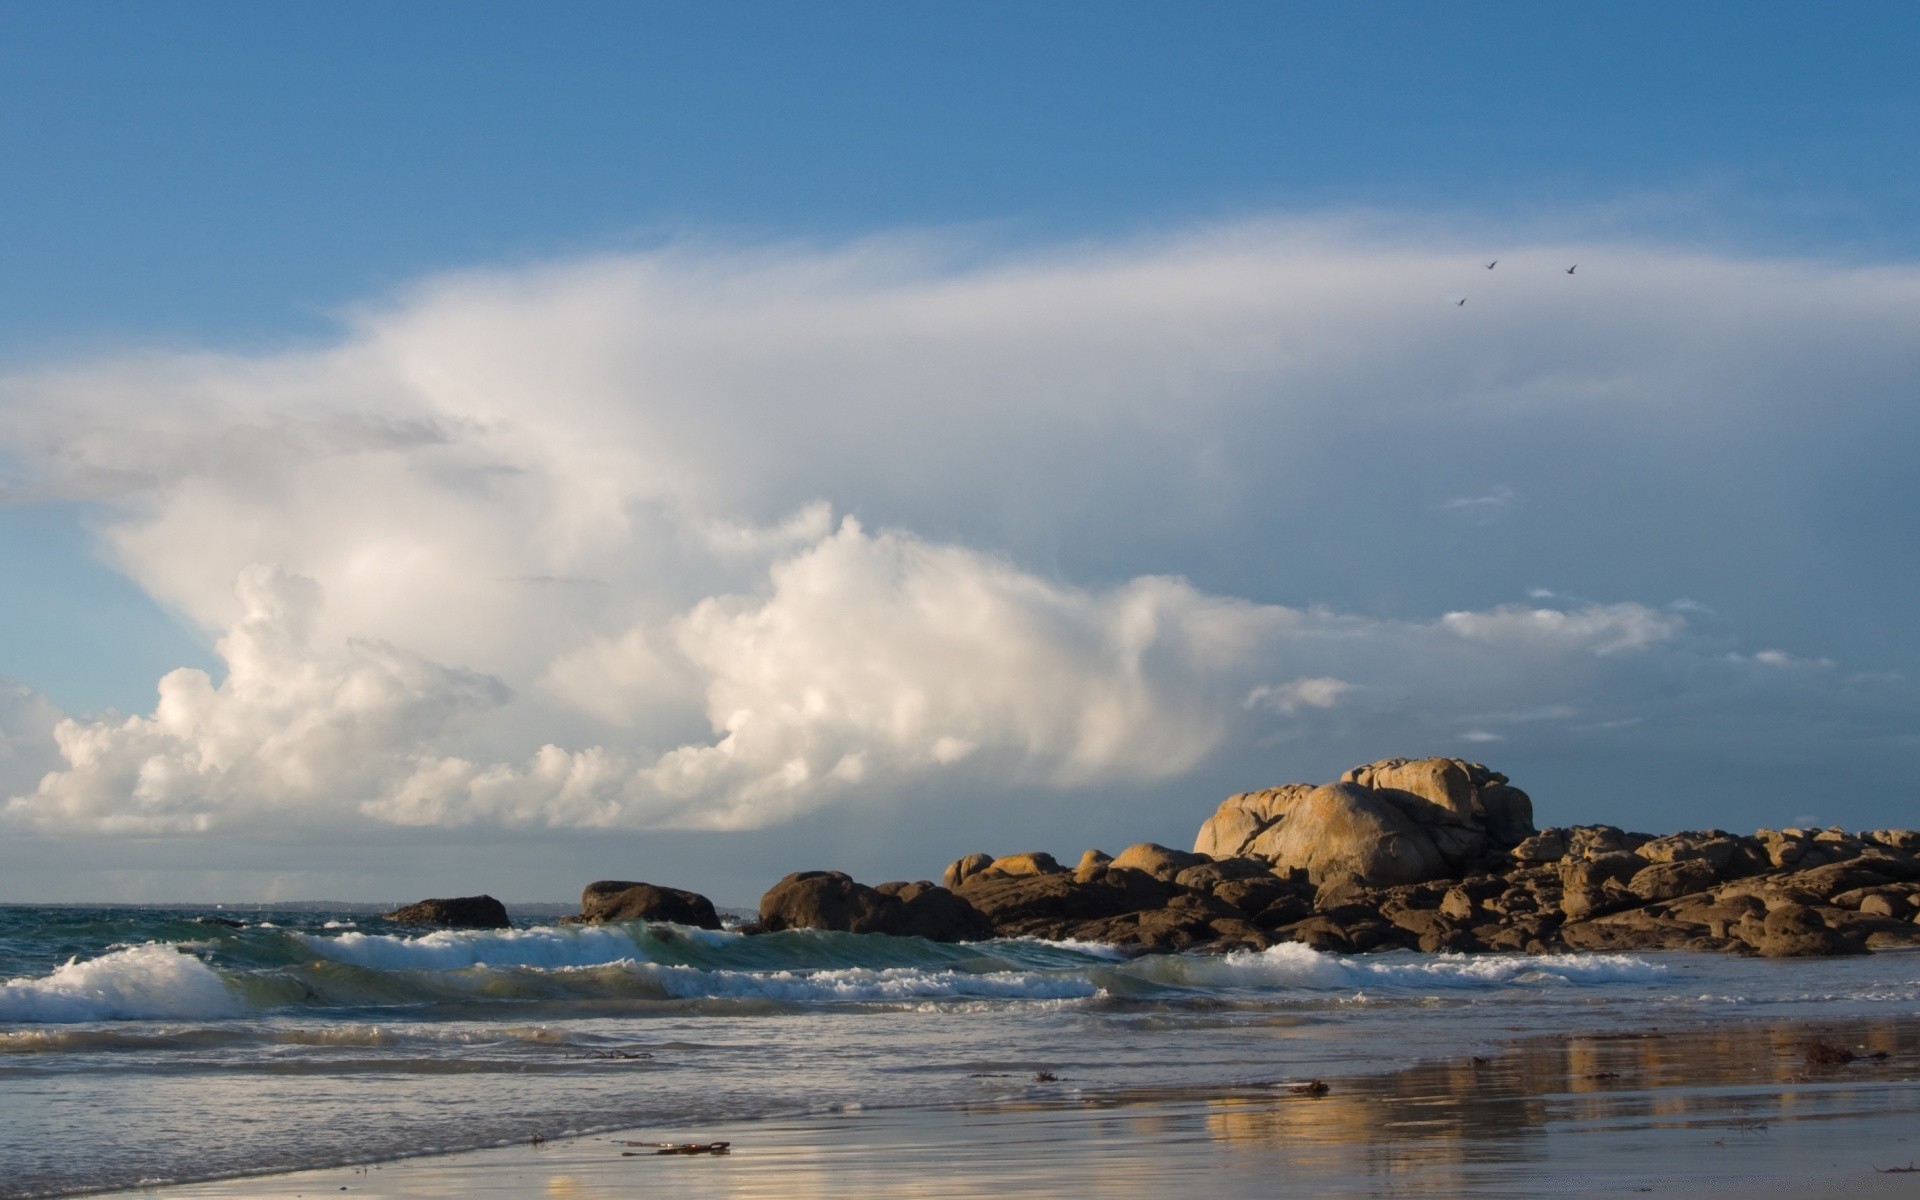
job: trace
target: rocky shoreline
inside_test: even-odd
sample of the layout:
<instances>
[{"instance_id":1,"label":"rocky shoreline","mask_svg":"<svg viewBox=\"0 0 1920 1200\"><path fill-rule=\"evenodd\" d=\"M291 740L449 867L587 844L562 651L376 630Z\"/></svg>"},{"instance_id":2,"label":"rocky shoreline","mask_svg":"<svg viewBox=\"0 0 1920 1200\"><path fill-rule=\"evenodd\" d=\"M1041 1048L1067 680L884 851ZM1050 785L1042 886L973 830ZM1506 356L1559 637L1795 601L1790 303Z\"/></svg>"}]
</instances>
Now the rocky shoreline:
<instances>
[{"instance_id":1,"label":"rocky shoreline","mask_svg":"<svg viewBox=\"0 0 1920 1200\"><path fill-rule=\"evenodd\" d=\"M1920 831L1762 830L1748 837L1711 829L1655 836L1604 825L1535 829L1530 798L1500 773L1462 759L1388 759L1354 768L1330 784L1291 784L1230 796L1202 826L1190 852L1142 842L1112 856L1090 849L1070 868L1045 853L970 854L949 865L942 880L863 885L838 871L805 871L787 875L765 893L750 933L805 928L912 936L952 942L1019 936L1098 942L1140 952L1257 950L1288 941L1339 952L1409 949L1442 952L1689 949L1780 957L1851 954L1920 943ZM578 921L659 920L719 929L713 905L695 893L629 881L599 881L586 888Z\"/></svg>"}]
</instances>

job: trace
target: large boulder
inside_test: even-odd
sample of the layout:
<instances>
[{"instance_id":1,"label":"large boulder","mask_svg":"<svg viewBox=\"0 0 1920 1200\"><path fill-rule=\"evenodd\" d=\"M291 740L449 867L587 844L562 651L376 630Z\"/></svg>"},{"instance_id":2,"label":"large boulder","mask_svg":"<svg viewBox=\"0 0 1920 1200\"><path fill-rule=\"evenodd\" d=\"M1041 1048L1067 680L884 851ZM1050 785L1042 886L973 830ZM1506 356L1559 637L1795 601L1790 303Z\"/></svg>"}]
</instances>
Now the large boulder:
<instances>
[{"instance_id":1,"label":"large boulder","mask_svg":"<svg viewBox=\"0 0 1920 1200\"><path fill-rule=\"evenodd\" d=\"M806 871L787 875L764 894L759 905L760 927L768 933L798 928L922 937L942 941L974 940L992 936L992 926L979 911L957 894L928 882L890 883L871 888L838 871Z\"/></svg>"},{"instance_id":2,"label":"large boulder","mask_svg":"<svg viewBox=\"0 0 1920 1200\"><path fill-rule=\"evenodd\" d=\"M1260 832L1283 817L1294 801L1310 793L1315 785L1300 783L1292 783L1237 795L1228 798L1200 829L1193 850L1213 858L1225 858L1240 855Z\"/></svg>"},{"instance_id":3,"label":"large boulder","mask_svg":"<svg viewBox=\"0 0 1920 1200\"><path fill-rule=\"evenodd\" d=\"M1232 796L1201 826L1194 844L1194 852L1220 859L1249 856L1267 861L1276 871L1305 870L1315 878L1352 871L1371 883L1384 884L1449 875L1457 878L1487 866L1489 853L1525 844L1535 836L1531 799L1499 773L1458 758L1386 759L1347 770L1337 785L1291 784ZM1529 843L1528 858L1549 862L1563 853L1563 844ZM1328 787L1345 788L1345 792L1329 793Z\"/></svg>"},{"instance_id":4,"label":"large boulder","mask_svg":"<svg viewBox=\"0 0 1920 1200\"><path fill-rule=\"evenodd\" d=\"M427 899L386 913L385 919L398 923L465 928L506 928L510 926L510 919L502 903L488 894L468 897Z\"/></svg>"},{"instance_id":5,"label":"large boulder","mask_svg":"<svg viewBox=\"0 0 1920 1200\"><path fill-rule=\"evenodd\" d=\"M1462 763L1439 757L1419 760L1391 759L1348 770L1341 779L1384 793L1384 797L1401 807L1422 824L1470 825L1474 823L1473 786Z\"/></svg>"},{"instance_id":6,"label":"large boulder","mask_svg":"<svg viewBox=\"0 0 1920 1200\"><path fill-rule=\"evenodd\" d=\"M591 923L614 922L637 920L667 922L706 929L718 929L722 926L714 906L705 896L689 891L634 881L607 880L590 883L582 892L580 921Z\"/></svg>"},{"instance_id":7,"label":"large boulder","mask_svg":"<svg viewBox=\"0 0 1920 1200\"><path fill-rule=\"evenodd\" d=\"M1301 871L1315 884L1348 876L1376 886L1436 879L1447 872L1447 864L1426 831L1415 820L1372 789L1350 782L1323 785L1292 803L1285 817L1267 829L1248 848L1248 853L1272 863L1278 873Z\"/></svg>"}]
</instances>

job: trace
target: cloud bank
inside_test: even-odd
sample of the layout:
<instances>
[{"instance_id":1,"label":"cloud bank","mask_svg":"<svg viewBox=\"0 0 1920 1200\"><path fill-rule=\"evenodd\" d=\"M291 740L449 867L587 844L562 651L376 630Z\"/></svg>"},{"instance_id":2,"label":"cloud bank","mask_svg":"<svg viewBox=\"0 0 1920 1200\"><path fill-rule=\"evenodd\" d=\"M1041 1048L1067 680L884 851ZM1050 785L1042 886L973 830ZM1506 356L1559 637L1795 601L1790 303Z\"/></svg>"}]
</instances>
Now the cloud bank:
<instances>
[{"instance_id":1,"label":"cloud bank","mask_svg":"<svg viewBox=\"0 0 1920 1200\"><path fill-rule=\"evenodd\" d=\"M984 786L1061 797L1174 781L1228 762L1287 776L1288 747L1340 737L1388 753L1541 743L1632 755L1710 732L1696 756L1744 754L1795 728L1810 755L1895 745L1911 713L1909 641L1866 646L1808 617L1822 563L1859 582L1837 625L1872 627L1903 571L1873 554L1884 524L1852 522L1853 545L1816 524L1842 463L1872 480L1915 430L1905 388L1920 375L1920 272L1739 260L1633 244L1509 247L1495 280L1447 237L1408 239L1326 222L1279 222L1127 244L997 253L938 239L879 239L834 247L677 245L651 253L442 277L348 315L336 344L267 354L157 353L18 371L0 381L0 441L15 502L84 503L98 514L102 553L160 603L215 638L225 674L173 671L150 715L58 715L22 691L3 717L15 763L6 819L42 831L156 834L317 823L640 829L763 828L831 803L937 804ZM1438 300L1461 276L1483 292L1465 309Z\"/></svg>"}]
</instances>

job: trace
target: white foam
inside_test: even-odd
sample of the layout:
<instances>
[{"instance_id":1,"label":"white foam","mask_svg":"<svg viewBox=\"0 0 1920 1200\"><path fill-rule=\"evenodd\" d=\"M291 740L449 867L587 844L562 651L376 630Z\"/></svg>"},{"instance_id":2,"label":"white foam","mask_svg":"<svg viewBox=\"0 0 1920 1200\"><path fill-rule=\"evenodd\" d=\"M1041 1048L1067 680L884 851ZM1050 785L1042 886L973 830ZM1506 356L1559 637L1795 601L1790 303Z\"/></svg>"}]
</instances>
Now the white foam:
<instances>
[{"instance_id":1,"label":"white foam","mask_svg":"<svg viewBox=\"0 0 1920 1200\"><path fill-rule=\"evenodd\" d=\"M1092 997L1101 991L1096 984L1081 976L1019 971L983 973L915 968L849 968L808 971L755 971L708 970L635 962L629 969L656 982L677 999L730 998L806 1002L831 1001L858 1002L954 999L1047 1000Z\"/></svg>"},{"instance_id":2,"label":"white foam","mask_svg":"<svg viewBox=\"0 0 1920 1200\"><path fill-rule=\"evenodd\" d=\"M581 926L565 928L541 927L521 930L469 931L442 930L416 937L345 932L333 936L299 933L293 935L315 953L332 960L381 970L453 970L476 966L553 968L605 965L644 956L633 937L620 926Z\"/></svg>"},{"instance_id":3,"label":"white foam","mask_svg":"<svg viewBox=\"0 0 1920 1200\"><path fill-rule=\"evenodd\" d=\"M90 961L72 961L45 977L16 979L0 984L0 1021L59 1023L136 1019L209 1019L237 1015L243 1007L215 972L198 959L171 946L153 943L114 950Z\"/></svg>"},{"instance_id":4,"label":"white foam","mask_svg":"<svg viewBox=\"0 0 1920 1200\"><path fill-rule=\"evenodd\" d=\"M1630 955L1561 954L1557 955L1425 955L1411 959L1399 957L1353 957L1319 952L1300 943L1284 943L1259 952L1237 952L1219 956L1151 956L1134 960L1121 970L1151 982L1190 987L1272 989L1306 988L1311 989L1379 988L1403 992L1486 990L1516 986L1579 985L1653 981L1665 976L1668 968Z\"/></svg>"}]
</instances>

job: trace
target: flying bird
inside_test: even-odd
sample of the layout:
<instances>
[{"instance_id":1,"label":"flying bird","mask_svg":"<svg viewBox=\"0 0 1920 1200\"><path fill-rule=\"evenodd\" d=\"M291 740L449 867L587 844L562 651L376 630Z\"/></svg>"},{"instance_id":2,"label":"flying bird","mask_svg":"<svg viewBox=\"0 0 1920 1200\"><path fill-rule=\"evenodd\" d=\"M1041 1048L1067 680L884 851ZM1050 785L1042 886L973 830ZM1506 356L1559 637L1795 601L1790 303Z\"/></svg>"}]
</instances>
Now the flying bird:
<instances>
[{"instance_id":1,"label":"flying bird","mask_svg":"<svg viewBox=\"0 0 1920 1200\"><path fill-rule=\"evenodd\" d=\"M1467 299L1463 298L1456 302L1456 306L1464 306Z\"/></svg>"},{"instance_id":2,"label":"flying bird","mask_svg":"<svg viewBox=\"0 0 1920 1200\"><path fill-rule=\"evenodd\" d=\"M1567 268L1566 273L1570 275L1574 274L1577 268L1577 264L1576 264Z\"/></svg>"},{"instance_id":3,"label":"flying bird","mask_svg":"<svg viewBox=\"0 0 1920 1200\"><path fill-rule=\"evenodd\" d=\"M1499 260L1495 259L1485 265L1487 270L1491 270L1495 268Z\"/></svg>"}]
</instances>

